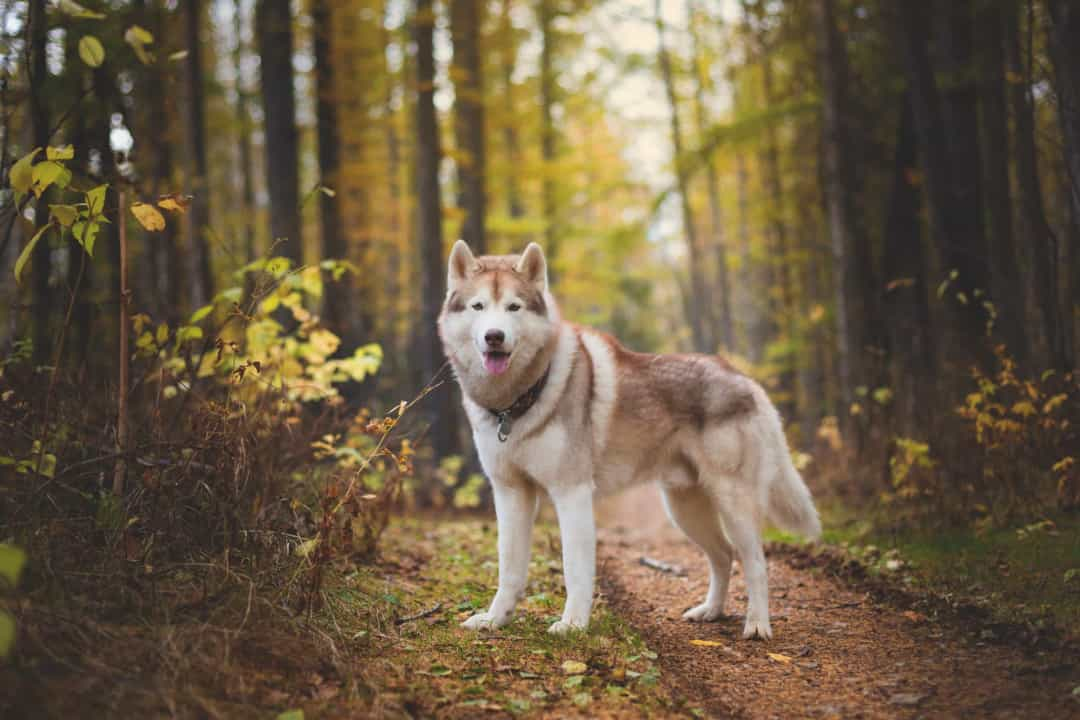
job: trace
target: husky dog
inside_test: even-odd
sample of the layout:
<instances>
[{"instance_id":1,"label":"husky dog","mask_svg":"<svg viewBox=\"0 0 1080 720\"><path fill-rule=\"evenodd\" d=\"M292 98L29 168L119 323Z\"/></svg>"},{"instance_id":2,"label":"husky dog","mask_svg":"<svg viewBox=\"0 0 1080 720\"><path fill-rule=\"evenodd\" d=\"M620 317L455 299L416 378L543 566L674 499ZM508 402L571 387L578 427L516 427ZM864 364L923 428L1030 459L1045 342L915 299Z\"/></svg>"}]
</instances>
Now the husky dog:
<instances>
[{"instance_id":1,"label":"husky dog","mask_svg":"<svg viewBox=\"0 0 1080 720\"><path fill-rule=\"evenodd\" d=\"M708 556L711 582L705 600L682 615L689 621L712 621L722 616L734 556L742 563L749 594L743 638L771 638L766 565L760 533L766 519L782 528L814 539L821 533L819 519L807 487L792 464L778 413L760 386L718 357L703 355L655 355L628 351L609 335L563 321L548 287L546 259L539 245L530 244L520 256L475 256L463 241L456 242L449 258L448 292L439 320L439 333L462 390L480 461L491 483L497 513L499 585L490 607L462 624L471 629L493 629L507 623L526 588L532 530L541 490L548 493L557 513L562 540L566 601L562 617L548 629L555 634L588 626L594 591L596 535L593 508L594 492L610 492L648 481L659 482L669 518Z\"/></svg>"}]
</instances>

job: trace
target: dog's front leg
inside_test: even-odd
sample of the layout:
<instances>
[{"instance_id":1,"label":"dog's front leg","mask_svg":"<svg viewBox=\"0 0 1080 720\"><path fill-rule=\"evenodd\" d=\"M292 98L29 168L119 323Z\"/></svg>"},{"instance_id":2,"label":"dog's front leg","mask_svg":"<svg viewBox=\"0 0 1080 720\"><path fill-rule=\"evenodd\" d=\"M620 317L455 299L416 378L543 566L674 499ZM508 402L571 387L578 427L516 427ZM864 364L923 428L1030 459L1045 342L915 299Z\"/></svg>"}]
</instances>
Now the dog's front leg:
<instances>
[{"instance_id":1,"label":"dog's front leg","mask_svg":"<svg viewBox=\"0 0 1080 720\"><path fill-rule=\"evenodd\" d=\"M534 485L526 480L516 480L492 483L497 518L499 569L499 580L497 592L487 612L475 614L462 624L466 628L477 630L498 628L510 621L517 602L525 591L530 557L532 528L536 512L536 490Z\"/></svg>"},{"instance_id":2,"label":"dog's front leg","mask_svg":"<svg viewBox=\"0 0 1080 720\"><path fill-rule=\"evenodd\" d=\"M583 629L588 625L593 597L595 569L596 535L593 508L593 492L591 483L551 492L552 500L558 515L562 544L564 576L567 596L562 619L550 626L549 632L561 634L573 629Z\"/></svg>"}]
</instances>

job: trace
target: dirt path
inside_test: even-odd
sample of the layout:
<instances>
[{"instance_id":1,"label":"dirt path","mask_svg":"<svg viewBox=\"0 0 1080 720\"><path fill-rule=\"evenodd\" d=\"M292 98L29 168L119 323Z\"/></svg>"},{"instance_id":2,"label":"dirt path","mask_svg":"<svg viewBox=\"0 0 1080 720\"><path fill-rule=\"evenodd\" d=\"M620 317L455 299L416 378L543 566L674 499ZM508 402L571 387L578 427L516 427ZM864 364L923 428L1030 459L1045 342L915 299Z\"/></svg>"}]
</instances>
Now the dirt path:
<instances>
[{"instance_id":1,"label":"dirt path","mask_svg":"<svg viewBox=\"0 0 1080 720\"><path fill-rule=\"evenodd\" d=\"M820 568L796 568L783 557L769 557L771 608L775 637L769 644L739 639L746 598L740 567L736 567L728 602L729 617L717 623L698 624L682 621L680 614L705 596L708 569L702 555L668 524L657 496L645 489L602 505L599 555L601 586L610 604L640 632L659 655L666 682L693 707L703 708L710 716L760 718L823 717L861 718L928 717L1023 717L1028 719L1080 717L1080 703L1069 695L1080 682L1080 659L1057 652L1042 652L994 643L976 627L937 622L919 613L884 605ZM643 555L683 567L687 577L657 571L640 563ZM715 641L720 645L694 645L693 640Z\"/></svg>"}]
</instances>

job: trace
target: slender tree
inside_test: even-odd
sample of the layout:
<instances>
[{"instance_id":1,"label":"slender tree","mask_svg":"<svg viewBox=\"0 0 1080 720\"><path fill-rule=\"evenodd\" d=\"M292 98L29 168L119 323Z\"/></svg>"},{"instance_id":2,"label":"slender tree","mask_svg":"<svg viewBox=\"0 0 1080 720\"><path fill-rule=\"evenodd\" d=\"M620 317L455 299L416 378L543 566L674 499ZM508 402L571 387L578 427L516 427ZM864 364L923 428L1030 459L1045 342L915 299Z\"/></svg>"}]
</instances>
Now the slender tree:
<instances>
[{"instance_id":1,"label":"slender tree","mask_svg":"<svg viewBox=\"0 0 1080 720\"><path fill-rule=\"evenodd\" d=\"M482 18L482 0L451 0L451 25L453 48L453 73L455 92L455 118L456 158L459 193L459 205L465 213L460 236L476 253L487 253L485 226L486 212L486 196L485 181L486 173L484 92L480 46Z\"/></svg>"},{"instance_id":2,"label":"slender tree","mask_svg":"<svg viewBox=\"0 0 1080 720\"><path fill-rule=\"evenodd\" d=\"M709 321L711 304L704 274L704 264L691 205L689 177L683 152L683 137L672 61L666 45L664 24L661 14L661 0L654 0L654 17L658 38L658 62L664 84L669 107L670 131L683 226L687 247L688 272L690 283L688 302L688 319L692 335L693 349L698 352L713 352L715 348L709 333L711 323Z\"/></svg>"},{"instance_id":3,"label":"slender tree","mask_svg":"<svg viewBox=\"0 0 1080 720\"><path fill-rule=\"evenodd\" d=\"M557 281L559 226L554 170L556 155L556 133L554 121L554 107L556 100L555 70L553 66L556 40L553 24L555 15L554 0L538 0L537 12L541 39L540 70L541 154L543 162L542 193L542 208L544 223L544 244L548 262L549 281L553 284Z\"/></svg>"},{"instance_id":4,"label":"slender tree","mask_svg":"<svg viewBox=\"0 0 1080 720\"><path fill-rule=\"evenodd\" d=\"M194 196L187 224L189 257L192 269L189 275L192 281L191 296L193 305L200 306L205 304L213 294L213 279L208 238L210 215L210 191L208 169L206 137L204 81L202 64L200 32L202 20L202 0L190 0L185 3L186 57L187 125L189 177L190 194Z\"/></svg>"},{"instance_id":5,"label":"slender tree","mask_svg":"<svg viewBox=\"0 0 1080 720\"><path fill-rule=\"evenodd\" d=\"M331 0L314 0L312 7L316 85L316 103L319 171L322 185L335 191L339 188L340 158L340 144L335 86L335 70L331 45L331 29L334 17ZM349 255L336 196L322 192L319 200L320 206L321 253L323 258L346 259ZM352 337L349 307L350 302L349 281L347 274L327 285L325 290L324 313L327 327L347 341L342 345L350 345L358 338Z\"/></svg>"},{"instance_id":6,"label":"slender tree","mask_svg":"<svg viewBox=\"0 0 1080 720\"><path fill-rule=\"evenodd\" d=\"M856 269L851 250L857 242L865 242L865 238L857 238L856 193L854 170L847 119L850 111L847 91L849 83L846 51L836 26L834 0L818 0L815 4L817 28L820 83L823 89L823 148L828 224L835 280L833 284L836 321L837 378L844 407L851 405L855 383L852 368L852 346L859 347L857 338L853 340L853 324L850 318L849 300L854 294Z\"/></svg>"},{"instance_id":7,"label":"slender tree","mask_svg":"<svg viewBox=\"0 0 1080 720\"><path fill-rule=\"evenodd\" d=\"M717 333L713 343L719 342L728 351L735 351L731 303L731 292L727 254L726 237L721 199L719 178L713 153L709 152L704 159L709 207L716 280L718 319ZM693 2L687 2L689 30L691 34L695 85L694 105L698 132L703 133L707 125L706 97L710 88L709 72L701 40L696 7Z\"/></svg>"},{"instance_id":8,"label":"slender tree","mask_svg":"<svg viewBox=\"0 0 1080 720\"><path fill-rule=\"evenodd\" d=\"M439 169L441 154L437 116L434 103L435 85L435 67L433 33L435 22L433 0L415 0L415 13L413 23L417 75L415 167L416 175L418 261L421 281L421 310L418 331L418 367L422 384L438 381L444 368L445 360L436 329L438 316L446 293ZM428 406L432 414L431 443L438 458L455 451L452 397L447 387L440 387L432 393Z\"/></svg>"},{"instance_id":9,"label":"slender tree","mask_svg":"<svg viewBox=\"0 0 1080 720\"><path fill-rule=\"evenodd\" d=\"M1046 216L1035 138L1034 102L1030 71L1023 59L1020 41L1019 3L1007 2L1007 12L1003 13L1004 42L1007 72L1011 80L1007 83L1009 100L1013 122L1012 151L1018 202L1018 226L1025 240L1022 244L1026 280L1024 294L1031 299L1037 317L1035 339L1043 349L1038 358L1040 365L1065 369L1066 365L1063 337L1057 295L1057 283L1053 265L1056 254L1056 239Z\"/></svg>"},{"instance_id":10,"label":"slender tree","mask_svg":"<svg viewBox=\"0 0 1080 720\"><path fill-rule=\"evenodd\" d=\"M507 158L506 191L507 213L512 218L521 218L525 213L518 174L521 156L520 139L517 129L515 97L513 75L517 61L517 44L511 15L512 7L512 0L502 0L500 18L500 44L502 76L502 109L503 113L502 128L503 148Z\"/></svg>"},{"instance_id":11,"label":"slender tree","mask_svg":"<svg viewBox=\"0 0 1080 720\"><path fill-rule=\"evenodd\" d=\"M31 0L29 7L29 19L28 28L30 107L32 140L34 147L43 148L49 144L50 132L50 116L47 93L50 88L46 60L47 29L46 0ZM33 354L36 364L43 365L50 362L52 345L51 318L52 314L52 296L49 285L52 267L51 258L51 247L46 237L35 246L32 258L33 334ZM42 196L35 207L35 225L39 230L48 223L47 196Z\"/></svg>"},{"instance_id":12,"label":"slender tree","mask_svg":"<svg viewBox=\"0 0 1080 720\"><path fill-rule=\"evenodd\" d=\"M246 260L251 261L255 259L256 252L255 197L252 140L252 130L250 116L250 100L244 77L243 65L245 52L243 10L242 0L233 0L234 27L233 70L235 77L235 120L240 181L240 205L242 217L241 222Z\"/></svg>"},{"instance_id":13,"label":"slender tree","mask_svg":"<svg viewBox=\"0 0 1080 720\"><path fill-rule=\"evenodd\" d=\"M269 198L270 232L272 242L279 243L274 253L288 258L298 265L304 261L299 210L298 146L295 92L293 80L293 33L289 0L258 0L256 11L256 30L260 60L260 80L265 129L266 173Z\"/></svg>"},{"instance_id":14,"label":"slender tree","mask_svg":"<svg viewBox=\"0 0 1080 720\"><path fill-rule=\"evenodd\" d=\"M1065 287L1055 287L1055 302L1061 304L1059 330L1055 333L1053 351L1057 366L1064 368L1071 368L1077 363L1076 349L1071 338L1076 304L1073 283L1080 283L1076 266L1080 252L1076 248L1080 243L1080 63L1080 9L1075 2L1064 0L1050 0L1046 3L1050 18L1049 38L1050 54L1053 63L1058 112L1064 145L1065 168L1067 172L1069 206L1068 241L1058 245L1056 254L1052 257L1051 264L1060 263L1067 271L1059 274Z\"/></svg>"}]
</instances>

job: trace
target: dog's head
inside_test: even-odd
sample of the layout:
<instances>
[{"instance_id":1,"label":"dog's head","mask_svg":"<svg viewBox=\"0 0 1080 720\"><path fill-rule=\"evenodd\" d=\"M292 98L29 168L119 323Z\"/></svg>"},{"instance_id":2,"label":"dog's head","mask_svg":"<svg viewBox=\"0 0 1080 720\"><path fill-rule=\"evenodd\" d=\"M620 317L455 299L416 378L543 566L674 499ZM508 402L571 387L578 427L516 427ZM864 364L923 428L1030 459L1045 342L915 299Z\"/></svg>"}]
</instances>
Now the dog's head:
<instances>
[{"instance_id":1,"label":"dog's head","mask_svg":"<svg viewBox=\"0 0 1080 720\"><path fill-rule=\"evenodd\" d=\"M532 242L521 255L475 257L465 242L458 240L449 257L447 295L439 321L439 330L448 354L461 368L476 376L514 376L529 365L539 352L550 343L556 332L557 317L547 290L547 265L542 249Z\"/></svg>"}]
</instances>

